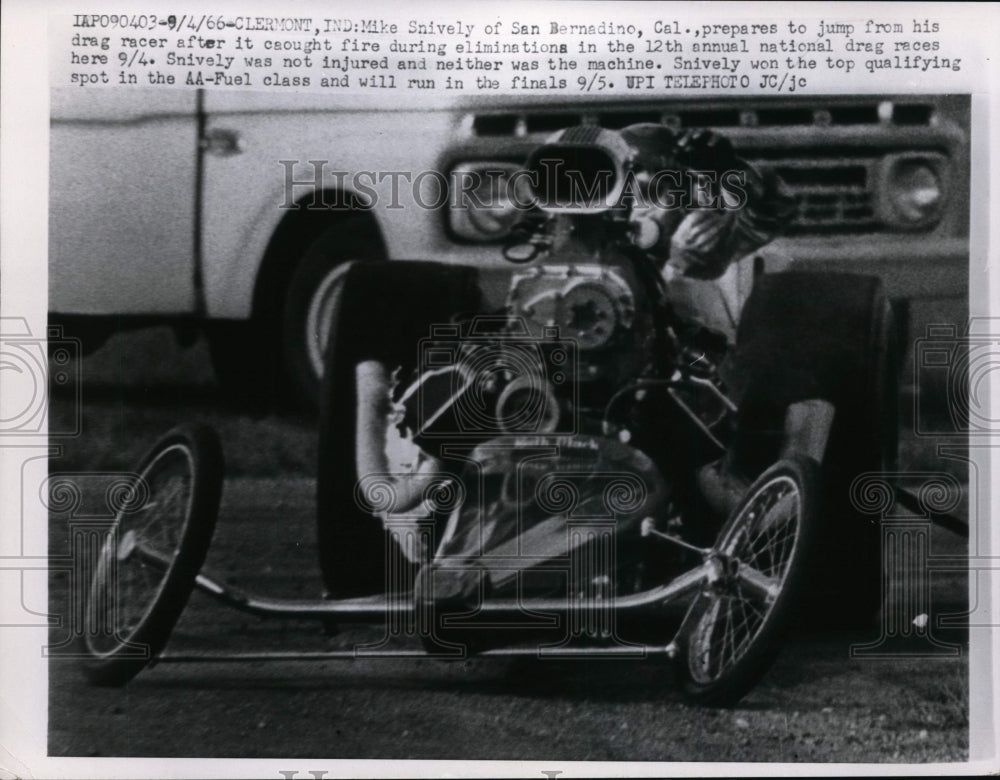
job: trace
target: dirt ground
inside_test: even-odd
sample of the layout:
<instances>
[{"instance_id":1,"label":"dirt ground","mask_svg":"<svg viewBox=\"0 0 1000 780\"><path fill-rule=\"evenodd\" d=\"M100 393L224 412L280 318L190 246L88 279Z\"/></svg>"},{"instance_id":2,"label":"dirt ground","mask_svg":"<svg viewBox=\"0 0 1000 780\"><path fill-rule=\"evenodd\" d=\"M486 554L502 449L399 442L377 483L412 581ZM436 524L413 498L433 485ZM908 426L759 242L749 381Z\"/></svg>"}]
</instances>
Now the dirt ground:
<instances>
[{"instance_id":1,"label":"dirt ground","mask_svg":"<svg viewBox=\"0 0 1000 780\"><path fill-rule=\"evenodd\" d=\"M878 625L844 631L817 620L796 628L771 672L736 709L699 709L686 705L673 685L670 665L652 661L585 662L489 659L444 662L420 659L370 659L357 661L158 664L119 690L88 686L73 658L54 658L50 666L49 755L57 756L311 757L315 758L625 760L663 761L916 762L965 760L968 753L967 638L962 632L935 632L948 653L932 657L852 658L850 647L879 640ZM51 462L51 471L126 469L157 436L179 421L205 420L219 428L229 461L219 525L207 565L238 585L274 595L313 598L320 590L313 543L315 427L308 421L242 415L229 410L212 385L202 344L184 352L148 333L120 339L84 361L84 431ZM195 593L168 646L170 653L345 648L380 638L378 627L350 628L329 639L314 622L265 621L228 610ZM933 576L930 619L966 608L968 582L962 574ZM937 529L930 540L934 554L964 554L965 540ZM52 611L66 610L67 578L52 576ZM66 520L52 516L51 551L66 549ZM53 399L53 416L73 414L67 399ZM172 366L168 372L132 356L146 354Z\"/></svg>"}]
</instances>

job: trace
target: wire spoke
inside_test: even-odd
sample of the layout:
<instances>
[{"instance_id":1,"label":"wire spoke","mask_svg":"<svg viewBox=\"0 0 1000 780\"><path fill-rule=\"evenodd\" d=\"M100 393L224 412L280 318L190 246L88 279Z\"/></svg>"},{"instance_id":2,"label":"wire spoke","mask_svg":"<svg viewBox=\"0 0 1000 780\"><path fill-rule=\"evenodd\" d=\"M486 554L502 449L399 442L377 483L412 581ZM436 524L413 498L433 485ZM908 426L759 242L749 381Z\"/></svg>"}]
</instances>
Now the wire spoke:
<instances>
[{"instance_id":1,"label":"wire spoke","mask_svg":"<svg viewBox=\"0 0 1000 780\"><path fill-rule=\"evenodd\" d=\"M728 572L713 587L712 602L705 610L689 638L690 671L694 680L704 683L717 681L740 661L756 641L781 590L795 551L801 516L801 497L798 484L786 477L776 477L773 481L763 484L745 506L717 547Z\"/></svg>"},{"instance_id":2,"label":"wire spoke","mask_svg":"<svg viewBox=\"0 0 1000 780\"><path fill-rule=\"evenodd\" d=\"M141 473L149 493L145 503L131 511L120 512L113 527L108 533L97 564L88 604L89 646L98 654L112 654L133 637L147 619L160 597L169 570L144 560L136 551L139 547L155 551L170 559L175 555L184 532L193 484L193 464L189 451L180 445L162 451Z\"/></svg>"}]
</instances>

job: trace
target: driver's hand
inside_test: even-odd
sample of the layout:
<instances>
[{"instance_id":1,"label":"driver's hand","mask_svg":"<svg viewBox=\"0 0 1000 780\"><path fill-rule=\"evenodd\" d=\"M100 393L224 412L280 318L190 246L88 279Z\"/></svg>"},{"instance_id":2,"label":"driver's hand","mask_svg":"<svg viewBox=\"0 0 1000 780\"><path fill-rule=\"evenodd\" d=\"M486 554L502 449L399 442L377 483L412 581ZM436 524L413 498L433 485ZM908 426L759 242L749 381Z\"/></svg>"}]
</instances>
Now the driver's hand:
<instances>
[{"instance_id":1,"label":"driver's hand","mask_svg":"<svg viewBox=\"0 0 1000 780\"><path fill-rule=\"evenodd\" d=\"M690 211L684 218L670 238L670 253L667 266L674 268L674 273L701 279L714 279L723 274L728 266L731 256L729 241L734 213L715 209Z\"/></svg>"},{"instance_id":2,"label":"driver's hand","mask_svg":"<svg viewBox=\"0 0 1000 780\"><path fill-rule=\"evenodd\" d=\"M668 263L663 266L661 273L662 277L669 286L676 278L682 275L682 272L668 262Z\"/></svg>"}]
</instances>

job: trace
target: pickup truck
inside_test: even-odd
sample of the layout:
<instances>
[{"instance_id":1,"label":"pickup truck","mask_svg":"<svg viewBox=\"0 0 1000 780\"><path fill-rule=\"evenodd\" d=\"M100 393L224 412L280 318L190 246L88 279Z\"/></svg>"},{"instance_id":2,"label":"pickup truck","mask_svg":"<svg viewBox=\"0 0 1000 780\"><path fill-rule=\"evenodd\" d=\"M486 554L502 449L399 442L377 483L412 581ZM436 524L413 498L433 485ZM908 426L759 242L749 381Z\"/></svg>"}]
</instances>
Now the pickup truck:
<instances>
[{"instance_id":1,"label":"pickup truck","mask_svg":"<svg viewBox=\"0 0 1000 780\"><path fill-rule=\"evenodd\" d=\"M91 349L116 330L169 322L185 340L207 335L216 374L224 387L317 406L324 342L339 271L349 259L424 259L498 266L509 220L449 206L447 197L428 209L417 187L385 172L404 172L431 184L489 168L516 172L529 150L557 130L577 123L617 129L638 122L660 122L674 129L705 128L727 135L743 159L778 172L797 200L797 209L773 256L802 268L875 273L883 278L908 344L930 323L964 324L968 317L970 99L966 96L818 96L778 99L758 97L650 100L482 97L430 108L349 106L323 93L277 93L172 88L86 89L53 88L51 105L50 316Z\"/></svg>"}]
</instances>

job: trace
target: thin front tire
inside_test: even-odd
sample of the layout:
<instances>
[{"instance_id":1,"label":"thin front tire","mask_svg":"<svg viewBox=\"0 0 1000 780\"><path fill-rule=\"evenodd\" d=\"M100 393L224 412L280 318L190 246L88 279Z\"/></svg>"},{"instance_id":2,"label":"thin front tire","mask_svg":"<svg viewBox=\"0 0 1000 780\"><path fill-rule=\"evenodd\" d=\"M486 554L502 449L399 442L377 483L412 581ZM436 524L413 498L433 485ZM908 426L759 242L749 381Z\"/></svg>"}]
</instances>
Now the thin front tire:
<instances>
[{"instance_id":1,"label":"thin front tire","mask_svg":"<svg viewBox=\"0 0 1000 780\"><path fill-rule=\"evenodd\" d=\"M89 657L84 664L85 674L92 683L100 685L124 685L161 652L184 608L209 547L221 497L223 466L221 448L213 430L203 427L181 427L170 432L152 448L137 468L138 478L129 497L106 534L95 565L85 607L83 639Z\"/></svg>"},{"instance_id":2,"label":"thin front tire","mask_svg":"<svg viewBox=\"0 0 1000 780\"><path fill-rule=\"evenodd\" d=\"M722 529L713 551L718 576L704 586L691 607L693 618L683 636L679 637L678 678L685 697L700 705L731 706L745 696L769 668L780 649L796 599L801 596L801 588L816 534L819 465L807 458L794 457L777 462L754 483Z\"/></svg>"}]
</instances>

